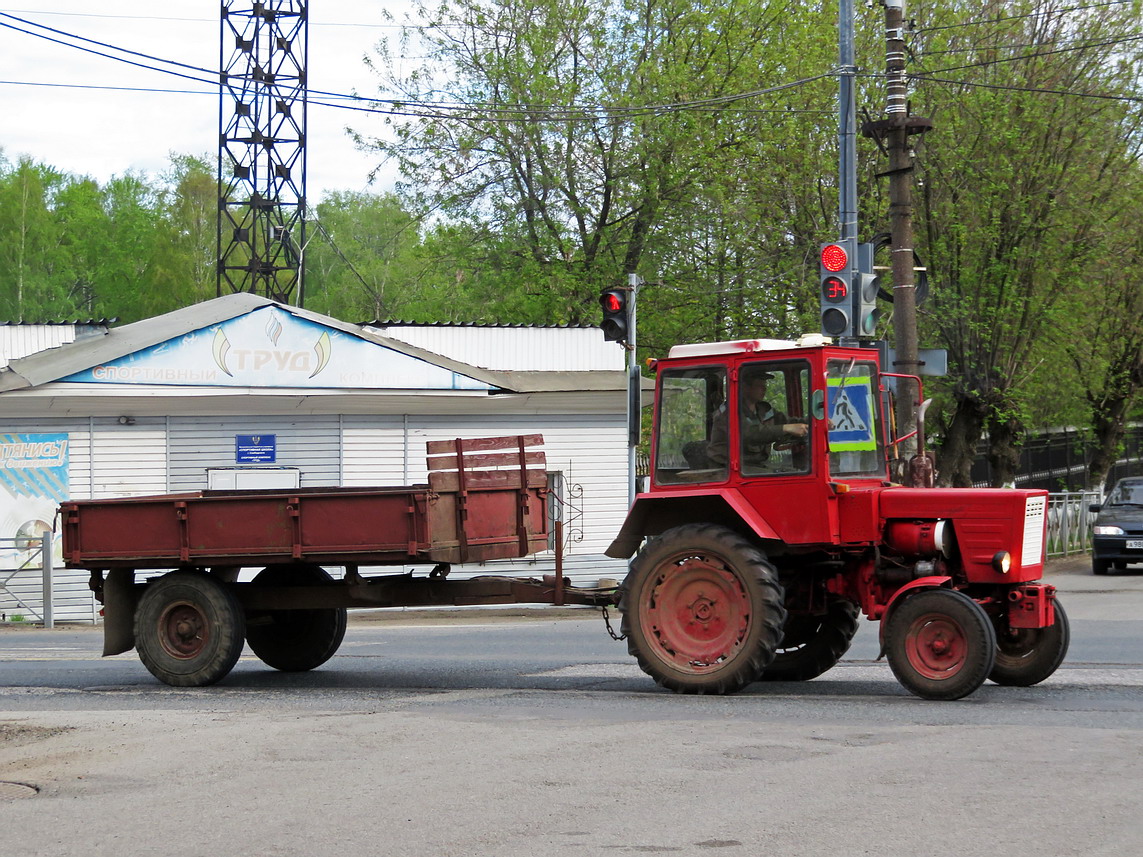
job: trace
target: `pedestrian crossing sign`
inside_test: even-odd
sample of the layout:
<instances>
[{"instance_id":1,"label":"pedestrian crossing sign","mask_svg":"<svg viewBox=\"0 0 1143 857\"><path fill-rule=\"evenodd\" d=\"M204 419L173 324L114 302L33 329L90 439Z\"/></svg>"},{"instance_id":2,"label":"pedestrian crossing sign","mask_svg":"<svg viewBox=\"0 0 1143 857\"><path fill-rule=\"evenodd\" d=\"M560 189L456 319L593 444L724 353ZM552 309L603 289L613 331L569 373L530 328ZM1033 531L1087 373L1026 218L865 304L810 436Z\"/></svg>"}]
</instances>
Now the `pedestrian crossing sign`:
<instances>
[{"instance_id":1,"label":"pedestrian crossing sign","mask_svg":"<svg viewBox=\"0 0 1143 857\"><path fill-rule=\"evenodd\" d=\"M829 452L867 451L877 449L874 412L874 394L870 376L828 378Z\"/></svg>"}]
</instances>

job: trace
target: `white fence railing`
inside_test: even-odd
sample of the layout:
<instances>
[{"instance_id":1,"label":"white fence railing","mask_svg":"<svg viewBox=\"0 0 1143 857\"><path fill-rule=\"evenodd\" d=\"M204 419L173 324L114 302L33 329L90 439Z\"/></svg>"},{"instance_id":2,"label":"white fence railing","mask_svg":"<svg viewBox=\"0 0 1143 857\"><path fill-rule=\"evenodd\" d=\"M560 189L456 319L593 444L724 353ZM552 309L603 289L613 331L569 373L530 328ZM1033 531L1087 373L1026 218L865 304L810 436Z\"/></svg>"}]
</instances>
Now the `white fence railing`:
<instances>
[{"instance_id":1,"label":"white fence railing","mask_svg":"<svg viewBox=\"0 0 1143 857\"><path fill-rule=\"evenodd\" d=\"M1089 511L1090 504L1102 502L1102 495L1098 492L1064 492L1049 494L1046 554L1050 557L1066 556L1071 554L1088 552L1090 548L1091 530L1096 514Z\"/></svg>"}]
</instances>

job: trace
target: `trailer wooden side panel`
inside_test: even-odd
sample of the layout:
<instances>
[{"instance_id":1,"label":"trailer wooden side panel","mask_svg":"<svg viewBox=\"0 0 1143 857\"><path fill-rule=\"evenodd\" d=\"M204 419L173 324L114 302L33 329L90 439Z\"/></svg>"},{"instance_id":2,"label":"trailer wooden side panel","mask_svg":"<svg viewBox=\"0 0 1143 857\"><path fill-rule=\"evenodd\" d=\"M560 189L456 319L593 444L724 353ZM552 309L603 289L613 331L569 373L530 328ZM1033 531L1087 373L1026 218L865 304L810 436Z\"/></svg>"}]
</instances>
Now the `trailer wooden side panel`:
<instances>
[{"instance_id":1,"label":"trailer wooden side panel","mask_svg":"<svg viewBox=\"0 0 1143 857\"><path fill-rule=\"evenodd\" d=\"M546 473L535 467L537 453L526 451L524 438L485 439L481 451L496 443L515 449L496 464L510 467L505 470L470 469L464 461L466 448L455 442L456 459L434 471L431 485L365 488L333 488L245 491L211 491L105 500L69 501L62 504L64 556L67 566L97 569L254 566L302 561L330 565L400 564L421 561L456 563L524 556L547 548ZM476 463L488 466L487 455Z\"/></svg>"}]
</instances>

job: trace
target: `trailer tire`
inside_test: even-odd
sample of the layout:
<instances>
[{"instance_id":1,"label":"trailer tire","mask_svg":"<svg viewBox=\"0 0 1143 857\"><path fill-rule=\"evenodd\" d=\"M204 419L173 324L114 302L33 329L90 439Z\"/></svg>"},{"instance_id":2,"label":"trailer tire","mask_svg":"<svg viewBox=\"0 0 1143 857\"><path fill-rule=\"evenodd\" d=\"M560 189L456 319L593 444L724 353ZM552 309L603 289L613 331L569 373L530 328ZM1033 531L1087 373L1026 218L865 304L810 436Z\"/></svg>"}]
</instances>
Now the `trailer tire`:
<instances>
[{"instance_id":1,"label":"trailer tire","mask_svg":"<svg viewBox=\"0 0 1143 857\"><path fill-rule=\"evenodd\" d=\"M849 649L859 626L859 607L846 599L830 599L825 615L789 615L783 630L783 635L773 661L760 678L764 681L805 681L818 677L832 668Z\"/></svg>"},{"instance_id":2,"label":"trailer tire","mask_svg":"<svg viewBox=\"0 0 1143 857\"><path fill-rule=\"evenodd\" d=\"M907 596L903 602L893 607L886 621L885 648L892 671L903 686L920 698L936 700L956 700L971 694L981 686L993 669L997 646L996 635L991 621L980 605L961 592L949 589L926 589Z\"/></svg>"},{"instance_id":3,"label":"trailer tire","mask_svg":"<svg viewBox=\"0 0 1143 857\"><path fill-rule=\"evenodd\" d=\"M244 618L242 609L233 592L222 583L201 572L175 571L148 584L139 601L134 625L135 642L141 661L156 678L171 686L203 686L216 683L227 675L237 662L243 648Z\"/></svg>"},{"instance_id":4,"label":"trailer tire","mask_svg":"<svg viewBox=\"0 0 1143 857\"><path fill-rule=\"evenodd\" d=\"M1056 600L1054 605L1055 621L1050 627L1033 629L1019 629L997 628L998 647L994 667L988 677L998 685L1025 687L1035 685L1053 674L1066 656L1070 641L1070 623L1060 602Z\"/></svg>"},{"instance_id":5,"label":"trailer tire","mask_svg":"<svg viewBox=\"0 0 1143 857\"><path fill-rule=\"evenodd\" d=\"M758 679L773 659L786 617L783 592L775 570L758 547L728 528L711 524L688 524L670 529L650 541L637 556L621 589L622 632L628 637L628 648L643 670L660 685L678 693L722 694L735 692Z\"/></svg>"},{"instance_id":6,"label":"trailer tire","mask_svg":"<svg viewBox=\"0 0 1143 857\"><path fill-rule=\"evenodd\" d=\"M272 610L247 615L246 641L256 656L266 665L283 672L302 672L314 669L330 659L342 643L347 628L347 612L345 608L316 608L312 609ZM252 583L279 586L296 586L319 585L333 581L330 575L320 566L305 564L269 566L257 574Z\"/></svg>"}]
</instances>

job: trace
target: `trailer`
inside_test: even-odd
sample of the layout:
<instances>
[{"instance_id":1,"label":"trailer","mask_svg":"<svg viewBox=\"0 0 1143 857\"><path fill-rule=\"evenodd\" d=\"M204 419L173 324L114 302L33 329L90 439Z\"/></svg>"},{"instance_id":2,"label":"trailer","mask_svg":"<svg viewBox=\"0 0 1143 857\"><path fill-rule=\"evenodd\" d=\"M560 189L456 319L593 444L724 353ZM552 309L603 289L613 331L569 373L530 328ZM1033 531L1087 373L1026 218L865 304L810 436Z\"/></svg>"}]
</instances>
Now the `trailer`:
<instances>
[{"instance_id":1,"label":"trailer","mask_svg":"<svg viewBox=\"0 0 1143 857\"><path fill-rule=\"evenodd\" d=\"M559 526L549 527L551 497L540 435L432 441L427 444L428 483L414 486L272 490L215 490L165 495L65 502L61 507L64 562L68 567L89 569L91 587L104 610L104 656L136 649L142 662L157 679L173 686L200 686L218 682L234 668L245 642L265 664L283 671L306 671L321 665L336 653L345 633L348 608L369 608L530 603L603 605L616 601L615 589L572 588L563 577ZM489 575L464 580L448 579L452 565L526 556L550 549L556 554L556 574L538 579ZM362 572L383 566L426 567L426 571L375 574ZM261 569L246 581L243 569ZM343 569L341 577L331 576L327 568Z\"/></svg>"}]
</instances>

